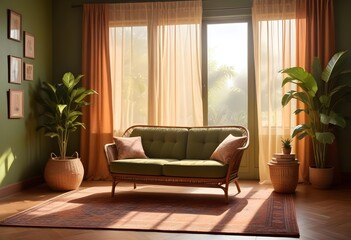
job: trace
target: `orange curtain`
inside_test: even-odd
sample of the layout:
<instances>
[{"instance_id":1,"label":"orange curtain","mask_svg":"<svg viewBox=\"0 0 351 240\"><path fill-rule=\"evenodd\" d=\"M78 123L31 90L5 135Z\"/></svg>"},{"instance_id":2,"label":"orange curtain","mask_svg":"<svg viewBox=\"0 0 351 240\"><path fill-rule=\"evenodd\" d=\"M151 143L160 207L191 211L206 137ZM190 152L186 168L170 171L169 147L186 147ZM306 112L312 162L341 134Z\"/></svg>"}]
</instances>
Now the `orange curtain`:
<instances>
[{"instance_id":1,"label":"orange curtain","mask_svg":"<svg viewBox=\"0 0 351 240\"><path fill-rule=\"evenodd\" d=\"M105 144L111 142L113 138L112 115L111 80L110 74L109 51L109 37L108 4L85 4L83 7L83 36L82 43L83 47L82 54L82 72L84 76L83 86L87 88L94 89L98 94L92 96L90 100L91 105L83 109L83 121L86 125L86 129L81 131L81 143L80 149L82 161L85 169L85 177L89 180L104 180L109 178L109 174L106 162L103 148Z\"/></svg>"},{"instance_id":2,"label":"orange curtain","mask_svg":"<svg viewBox=\"0 0 351 240\"><path fill-rule=\"evenodd\" d=\"M297 66L303 66L306 70L311 71L313 59L317 57L320 59L322 66L326 66L329 60L335 52L334 14L333 4L333 0L297 0L296 4L297 20ZM300 162L300 180L308 182L308 176L309 167L313 162L312 144L310 138L304 138L306 139L297 141L296 151ZM340 174L338 167L338 159L335 142L329 149L329 153L333 155L334 160L333 165L335 167L338 174L336 174L337 178ZM306 120L304 115L299 114L297 117L297 123L299 124L305 122ZM302 103L298 102L298 107L303 109Z\"/></svg>"}]
</instances>

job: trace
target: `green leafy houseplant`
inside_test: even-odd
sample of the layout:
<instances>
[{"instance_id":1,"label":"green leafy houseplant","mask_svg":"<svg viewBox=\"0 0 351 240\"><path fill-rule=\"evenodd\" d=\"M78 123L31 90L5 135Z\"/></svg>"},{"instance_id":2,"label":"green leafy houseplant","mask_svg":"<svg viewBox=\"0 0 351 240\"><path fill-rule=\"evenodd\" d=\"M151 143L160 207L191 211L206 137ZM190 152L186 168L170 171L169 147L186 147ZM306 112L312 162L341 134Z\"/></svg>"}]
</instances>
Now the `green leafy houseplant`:
<instances>
[{"instance_id":1,"label":"green leafy houseplant","mask_svg":"<svg viewBox=\"0 0 351 240\"><path fill-rule=\"evenodd\" d=\"M282 138L281 141L282 146L283 150L283 153L286 154L290 154L291 152L291 147L292 139L290 138Z\"/></svg>"},{"instance_id":2,"label":"green leafy houseplant","mask_svg":"<svg viewBox=\"0 0 351 240\"><path fill-rule=\"evenodd\" d=\"M335 138L333 131L334 126L345 127L346 123L345 119L335 111L337 106L346 96L350 94L351 80L349 71L345 71L347 56L346 52L337 52L330 60L323 71L319 61L316 57L312 66L312 74L299 67L294 67L285 69L280 71L288 76L282 81L282 87L288 83L295 84L298 88L295 90L293 89L284 94L282 98L282 105L286 106L293 98L304 103L305 108L299 108L293 113L297 114L304 112L307 117L306 123L296 126L291 136L301 139L307 136L311 137L316 168L326 168L326 146L333 143Z\"/></svg>"},{"instance_id":3,"label":"green leafy houseplant","mask_svg":"<svg viewBox=\"0 0 351 240\"><path fill-rule=\"evenodd\" d=\"M292 139L290 138L282 138L281 141L283 149L284 148L291 148Z\"/></svg>"},{"instance_id":4,"label":"green leafy houseplant","mask_svg":"<svg viewBox=\"0 0 351 240\"><path fill-rule=\"evenodd\" d=\"M83 75L74 76L71 72L66 72L62 78L62 82L55 85L45 82L41 83L38 102L42 106L43 110L39 117L42 122L37 129L45 129L45 136L53 138L57 138L60 154L60 158L65 159L66 157L67 147L69 139L71 133L82 127L84 128L84 125L79 118L82 114L80 110L82 107L90 104L84 99L89 95L97 93L93 90L91 90L80 87L78 85Z\"/></svg>"}]
</instances>

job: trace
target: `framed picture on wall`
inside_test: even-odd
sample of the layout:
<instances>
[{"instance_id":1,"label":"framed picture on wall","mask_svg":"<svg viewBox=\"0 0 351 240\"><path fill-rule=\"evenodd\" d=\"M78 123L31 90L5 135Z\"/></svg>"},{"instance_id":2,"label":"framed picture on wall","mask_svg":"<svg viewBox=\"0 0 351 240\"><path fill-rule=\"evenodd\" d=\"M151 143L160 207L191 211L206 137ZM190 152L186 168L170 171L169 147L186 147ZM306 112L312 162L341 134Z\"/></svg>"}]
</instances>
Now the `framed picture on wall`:
<instances>
[{"instance_id":1,"label":"framed picture on wall","mask_svg":"<svg viewBox=\"0 0 351 240\"><path fill-rule=\"evenodd\" d=\"M24 64L24 80L33 80L34 69L33 64L25 63Z\"/></svg>"},{"instance_id":2,"label":"framed picture on wall","mask_svg":"<svg viewBox=\"0 0 351 240\"><path fill-rule=\"evenodd\" d=\"M35 40L34 35L28 32L24 32L24 57L29 58L30 58L34 59L35 55Z\"/></svg>"},{"instance_id":3,"label":"framed picture on wall","mask_svg":"<svg viewBox=\"0 0 351 240\"><path fill-rule=\"evenodd\" d=\"M8 10L8 38L17 41L21 41L22 23L21 14L18 13L9 9Z\"/></svg>"},{"instance_id":4,"label":"framed picture on wall","mask_svg":"<svg viewBox=\"0 0 351 240\"><path fill-rule=\"evenodd\" d=\"M21 58L9 55L8 57L9 67L9 82L12 83L21 84L22 82L22 60Z\"/></svg>"},{"instance_id":5,"label":"framed picture on wall","mask_svg":"<svg viewBox=\"0 0 351 240\"><path fill-rule=\"evenodd\" d=\"M9 90L8 95L8 104L9 118L23 118L24 116L24 95L23 90Z\"/></svg>"}]
</instances>

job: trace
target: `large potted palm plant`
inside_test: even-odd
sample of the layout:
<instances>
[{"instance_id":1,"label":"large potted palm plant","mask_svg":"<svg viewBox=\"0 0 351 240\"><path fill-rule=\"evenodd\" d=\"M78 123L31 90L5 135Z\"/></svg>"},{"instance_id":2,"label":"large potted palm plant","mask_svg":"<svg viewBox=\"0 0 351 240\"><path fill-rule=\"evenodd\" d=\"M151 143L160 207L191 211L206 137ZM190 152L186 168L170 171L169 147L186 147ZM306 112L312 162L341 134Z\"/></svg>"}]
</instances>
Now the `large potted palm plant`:
<instances>
[{"instance_id":1,"label":"large potted palm plant","mask_svg":"<svg viewBox=\"0 0 351 240\"><path fill-rule=\"evenodd\" d=\"M295 127L291 136L301 139L307 136L311 137L314 160L314 165L310 167L310 181L314 187L321 188L327 188L331 186L333 179L333 166L328 165L327 154L328 144L332 144L335 139L334 130L334 126L345 127L346 121L341 115L336 112L338 106L346 96L350 94L351 80L350 72L346 70L347 52L337 52L330 60L323 71L319 60L316 57L312 66L312 74L300 67L295 67L284 69L281 72L287 75L281 84L283 86L289 83L298 87L289 91L282 96L282 105L286 106L293 98L304 103L305 108L299 108L293 113L298 114L304 112L306 116L306 122Z\"/></svg>"},{"instance_id":2,"label":"large potted palm plant","mask_svg":"<svg viewBox=\"0 0 351 240\"><path fill-rule=\"evenodd\" d=\"M89 90L79 86L79 82L83 76L79 74L76 78L71 72L66 72L62 78L62 82L54 85L44 81L40 86L38 102L42 107L39 116L39 125L38 129L45 129L45 136L52 138L56 138L58 143L59 155L52 153L45 167L44 173L44 177L47 183L52 189L59 190L72 190L78 188L82 181L84 173L83 167L77 152L72 156L67 156L67 148L71 133L84 126L79 117L82 115L80 108L89 104L85 99L87 96L97 93L93 90Z\"/></svg>"}]
</instances>

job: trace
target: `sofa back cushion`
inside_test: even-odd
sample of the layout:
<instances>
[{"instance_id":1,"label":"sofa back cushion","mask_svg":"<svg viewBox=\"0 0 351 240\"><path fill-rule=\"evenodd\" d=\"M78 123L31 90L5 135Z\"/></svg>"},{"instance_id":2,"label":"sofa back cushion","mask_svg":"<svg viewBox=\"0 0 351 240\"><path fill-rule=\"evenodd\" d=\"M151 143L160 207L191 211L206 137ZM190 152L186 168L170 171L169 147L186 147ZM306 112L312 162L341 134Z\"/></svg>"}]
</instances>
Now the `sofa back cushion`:
<instances>
[{"instance_id":1,"label":"sofa back cushion","mask_svg":"<svg viewBox=\"0 0 351 240\"><path fill-rule=\"evenodd\" d=\"M188 128L158 127L135 127L129 137L141 136L142 140L142 145L144 149L146 156L150 158L180 159L184 159L186 156L186 151L188 135Z\"/></svg>"},{"instance_id":2,"label":"sofa back cushion","mask_svg":"<svg viewBox=\"0 0 351 240\"><path fill-rule=\"evenodd\" d=\"M242 136L242 132L237 128L232 127L224 128L223 127L215 128L193 128L189 130L188 137L187 146L186 159L210 159L210 157L214 151L223 140L230 134L234 136Z\"/></svg>"}]
</instances>

